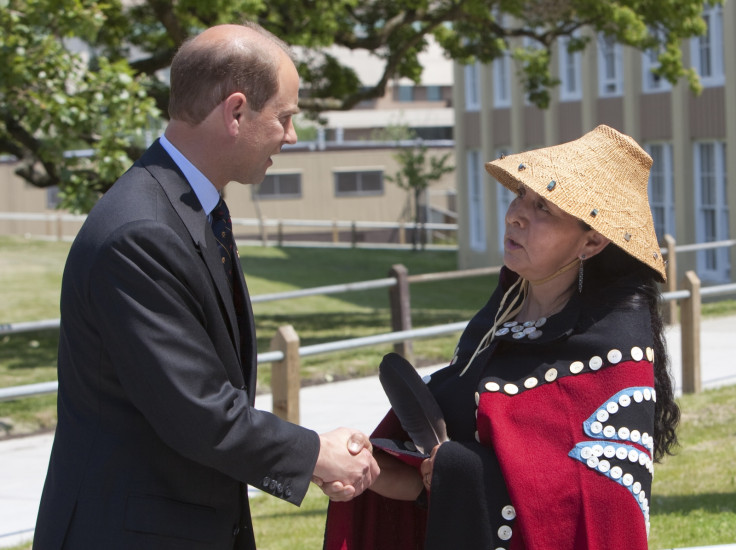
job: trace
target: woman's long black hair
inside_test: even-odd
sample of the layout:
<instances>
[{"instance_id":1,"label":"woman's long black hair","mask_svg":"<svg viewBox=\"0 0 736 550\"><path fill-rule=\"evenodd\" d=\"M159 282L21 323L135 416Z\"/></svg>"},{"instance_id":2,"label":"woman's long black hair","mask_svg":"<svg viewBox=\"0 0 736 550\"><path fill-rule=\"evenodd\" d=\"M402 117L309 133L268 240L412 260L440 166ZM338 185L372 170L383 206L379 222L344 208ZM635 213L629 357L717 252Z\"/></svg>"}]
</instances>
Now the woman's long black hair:
<instances>
[{"instance_id":1,"label":"woman's long black hair","mask_svg":"<svg viewBox=\"0 0 736 550\"><path fill-rule=\"evenodd\" d=\"M654 458L657 462L666 455L672 453L677 444L676 430L680 417L679 407L675 401L673 383L669 371L669 358L667 354L663 322L660 309L661 301L661 293L658 284L659 274L612 243L595 256L584 261L582 296L583 301L616 299L615 307L649 308L651 316L651 327L654 343L654 370L656 397L655 407Z\"/></svg>"}]
</instances>

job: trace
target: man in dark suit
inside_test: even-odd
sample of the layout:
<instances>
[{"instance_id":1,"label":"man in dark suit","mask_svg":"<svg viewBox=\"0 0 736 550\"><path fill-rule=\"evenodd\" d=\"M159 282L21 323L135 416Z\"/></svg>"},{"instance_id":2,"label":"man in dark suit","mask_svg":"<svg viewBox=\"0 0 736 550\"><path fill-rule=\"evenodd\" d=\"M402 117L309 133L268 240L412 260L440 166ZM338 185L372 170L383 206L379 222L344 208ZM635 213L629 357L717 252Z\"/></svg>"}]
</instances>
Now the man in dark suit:
<instances>
[{"instance_id":1,"label":"man in dark suit","mask_svg":"<svg viewBox=\"0 0 736 550\"><path fill-rule=\"evenodd\" d=\"M379 473L366 437L343 428L321 435L254 408L256 376L256 342L251 306L236 252L220 228L216 237L211 226L222 213L221 192L230 181L252 185L262 180L274 154L297 138L291 119L297 111L299 79L285 44L254 24L214 26L183 45L172 62L170 121L165 133L95 205L70 251L62 283L59 376L58 424L36 528L34 549L255 549L246 488L249 484L298 505L313 478L339 499L362 493Z\"/></svg>"}]
</instances>

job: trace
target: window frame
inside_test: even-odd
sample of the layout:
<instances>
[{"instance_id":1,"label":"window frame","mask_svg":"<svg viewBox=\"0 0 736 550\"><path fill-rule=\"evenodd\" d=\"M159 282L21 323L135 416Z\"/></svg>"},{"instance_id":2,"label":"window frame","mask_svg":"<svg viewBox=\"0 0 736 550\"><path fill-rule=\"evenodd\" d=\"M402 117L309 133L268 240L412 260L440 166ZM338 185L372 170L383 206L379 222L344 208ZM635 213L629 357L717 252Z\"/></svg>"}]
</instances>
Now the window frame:
<instances>
[{"instance_id":1,"label":"window frame","mask_svg":"<svg viewBox=\"0 0 736 550\"><path fill-rule=\"evenodd\" d=\"M658 240L662 242L665 234L669 234L674 238L676 237L674 189L674 177L672 147L671 142L653 142L645 144L644 148L653 160L648 183L648 196ZM661 180L661 200L655 200L655 179Z\"/></svg>"},{"instance_id":2,"label":"window frame","mask_svg":"<svg viewBox=\"0 0 736 550\"><path fill-rule=\"evenodd\" d=\"M641 52L642 84L642 92L646 94L667 92L671 90L671 85L666 78L657 76L652 73L652 70L660 66L658 59L659 54L661 50L661 46L656 49L651 49ZM661 31L649 28L649 32L653 34L661 34Z\"/></svg>"},{"instance_id":3,"label":"window frame","mask_svg":"<svg viewBox=\"0 0 736 550\"><path fill-rule=\"evenodd\" d=\"M383 168L367 167L363 168L345 168L335 169L332 171L333 177L333 190L335 198L356 197L380 196L385 194L385 172ZM355 191L340 191L338 188L338 176L347 174L356 174L356 187ZM363 190L361 187L362 174L378 174L380 178L380 190Z\"/></svg>"},{"instance_id":4,"label":"window frame","mask_svg":"<svg viewBox=\"0 0 736 550\"><path fill-rule=\"evenodd\" d=\"M711 5L705 7L702 14L707 26L707 30L705 35L690 38L690 47L692 66L697 72L700 78L701 84L705 87L723 86L725 82L725 71L723 45L723 11L720 5ZM708 74L704 74L703 63L703 54L705 50L709 67Z\"/></svg>"},{"instance_id":5,"label":"window frame","mask_svg":"<svg viewBox=\"0 0 736 550\"><path fill-rule=\"evenodd\" d=\"M493 78L493 108L507 108L511 106L511 54L506 50L502 55L493 60L492 64Z\"/></svg>"},{"instance_id":6,"label":"window frame","mask_svg":"<svg viewBox=\"0 0 736 550\"><path fill-rule=\"evenodd\" d=\"M724 240L729 238L729 214L727 196L727 170L726 141L702 140L693 143L694 196L696 233L696 242L700 243ZM701 279L716 282L726 282L730 280L731 269L728 246L697 251L697 270ZM703 200L704 194L709 190L703 189L707 179L710 179L712 197L707 202ZM712 153L712 166L706 166L705 151Z\"/></svg>"},{"instance_id":7,"label":"window frame","mask_svg":"<svg viewBox=\"0 0 736 550\"><path fill-rule=\"evenodd\" d=\"M465 112L471 112L480 111L481 107L481 103L480 98L481 94L480 87L480 63L478 62L464 66L465 100Z\"/></svg>"},{"instance_id":8,"label":"window frame","mask_svg":"<svg viewBox=\"0 0 736 550\"><path fill-rule=\"evenodd\" d=\"M475 252L486 252L487 248L487 243L485 219L485 185L483 179L483 165L481 152L477 149L469 149L466 153L468 192L467 199L468 203L468 240L470 249Z\"/></svg>"},{"instance_id":9,"label":"window frame","mask_svg":"<svg viewBox=\"0 0 736 550\"><path fill-rule=\"evenodd\" d=\"M578 51L572 53L568 52L568 44L571 39L569 36L563 36L558 38L558 76L560 80L559 93L559 102L569 102L582 100L582 53ZM572 83L573 88L569 88Z\"/></svg>"},{"instance_id":10,"label":"window frame","mask_svg":"<svg viewBox=\"0 0 736 550\"><path fill-rule=\"evenodd\" d=\"M598 89L599 97L620 97L623 93L623 51L621 45L612 37L599 32L597 46L598 70ZM613 76L609 76L609 69L611 69Z\"/></svg>"},{"instance_id":11,"label":"window frame","mask_svg":"<svg viewBox=\"0 0 736 550\"><path fill-rule=\"evenodd\" d=\"M253 196L259 200L288 200L301 199L303 195L302 176L302 172L295 172L291 171L287 172L268 172L265 176L263 182L252 188ZM284 193L278 192L280 178L284 176L294 176L298 177L298 193ZM269 178L274 179L274 188L278 191L275 193L269 193L265 194L261 193L262 185Z\"/></svg>"}]
</instances>

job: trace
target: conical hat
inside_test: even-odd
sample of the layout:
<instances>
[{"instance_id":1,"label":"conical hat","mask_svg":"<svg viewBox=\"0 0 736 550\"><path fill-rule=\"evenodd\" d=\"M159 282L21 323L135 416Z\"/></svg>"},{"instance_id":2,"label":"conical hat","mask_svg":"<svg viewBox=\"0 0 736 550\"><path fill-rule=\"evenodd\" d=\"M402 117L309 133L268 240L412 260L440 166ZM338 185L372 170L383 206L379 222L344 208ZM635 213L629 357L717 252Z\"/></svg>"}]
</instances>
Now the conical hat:
<instances>
[{"instance_id":1,"label":"conical hat","mask_svg":"<svg viewBox=\"0 0 736 550\"><path fill-rule=\"evenodd\" d=\"M665 266L657 240L648 199L647 188L652 159L632 138L602 124L577 140L558 145L505 156L485 164L486 170L504 186L515 192L522 184L563 210L586 223L629 254L658 272L664 281L666 277Z\"/></svg>"}]
</instances>

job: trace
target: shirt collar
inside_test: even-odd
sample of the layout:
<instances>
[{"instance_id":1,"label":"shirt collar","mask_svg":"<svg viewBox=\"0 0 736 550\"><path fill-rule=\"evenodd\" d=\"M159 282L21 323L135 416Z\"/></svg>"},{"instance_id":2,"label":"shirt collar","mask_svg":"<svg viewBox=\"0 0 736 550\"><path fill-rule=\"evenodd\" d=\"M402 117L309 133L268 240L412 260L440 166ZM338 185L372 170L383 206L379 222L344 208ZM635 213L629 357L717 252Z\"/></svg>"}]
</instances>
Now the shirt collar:
<instances>
[{"instance_id":1,"label":"shirt collar","mask_svg":"<svg viewBox=\"0 0 736 550\"><path fill-rule=\"evenodd\" d=\"M159 139L162 146L182 172L194 191L206 214L209 218L211 212L219 202L221 198L219 193L213 184L163 135Z\"/></svg>"}]
</instances>

